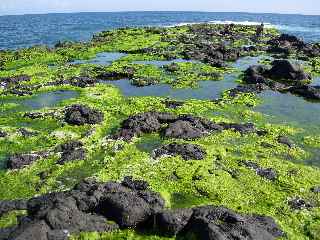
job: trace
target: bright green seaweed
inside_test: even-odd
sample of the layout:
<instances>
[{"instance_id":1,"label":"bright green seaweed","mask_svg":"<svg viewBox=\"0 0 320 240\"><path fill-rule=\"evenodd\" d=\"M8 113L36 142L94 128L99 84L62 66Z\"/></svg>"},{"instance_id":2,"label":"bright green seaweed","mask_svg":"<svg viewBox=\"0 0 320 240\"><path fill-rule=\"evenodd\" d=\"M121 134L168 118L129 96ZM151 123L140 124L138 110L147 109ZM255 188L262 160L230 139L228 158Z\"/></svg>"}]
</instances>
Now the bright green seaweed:
<instances>
[{"instance_id":1,"label":"bright green seaweed","mask_svg":"<svg viewBox=\"0 0 320 240\"><path fill-rule=\"evenodd\" d=\"M123 29L99 33L89 43L66 43L54 49L38 47L11 52L1 52L0 77L12 76L26 74L32 77L28 84L44 84L33 92L42 93L57 90L72 90L78 92L78 96L61 102L56 106L33 111L46 113L54 110L55 116L33 120L24 116L24 110L10 111L18 108L15 104L7 103L1 107L0 128L10 134L6 137L0 139L0 162L12 154L46 150L51 151L59 144L72 139L82 141L88 153L86 160L70 162L64 165L56 165L59 155L52 153L48 158L42 159L21 170L10 171L3 168L0 172L0 199L13 199L28 198L53 191L68 190L83 178L93 177L101 181L119 180L128 175L148 181L152 189L160 193L165 200L168 208L190 207L206 204L223 205L242 213L254 213L272 216L286 233L288 239L320 239L320 207L300 211L291 209L286 202L295 197L301 197L319 206L320 202L320 194L310 192L311 188L319 185L320 171L317 167L305 166L304 161L309 159L312 154L306 146L316 148L320 147L319 132L305 136L303 127L297 128L283 124L276 124L268 122L263 114L253 111L252 106L260 105L261 101L255 94L242 94L232 99L227 93L223 93L220 101L190 99L182 106L176 109L167 109L161 97L124 97L116 87L100 83L92 87L82 88L70 86L44 86L45 83L76 76L87 75L93 77L106 70L121 73L129 67L134 68L133 83L140 85L166 83L176 88L197 87L197 81L210 80L219 80L226 74L237 69L218 69L203 63L177 63L174 71L148 64L135 64L134 61L163 60L169 53L176 58L181 57L181 46L173 40L181 34L186 34L187 26L167 29ZM266 130L267 134L260 137L256 134L242 135L229 130L192 141L179 141L199 144L208 152L204 161L185 161L180 157L163 158L156 160L151 157L151 151L159 145L177 141L161 138L158 134L146 135L134 139L131 143L109 139L109 135L119 128L121 122L129 116L148 111L156 111L171 112L175 114L190 114L206 118L216 122L253 122L259 130ZM100 125L70 126L63 122L63 108L74 103L81 103L101 110L104 114L104 120ZM85 233L71 237L75 240L108 239L169 239L129 230L105 234ZM92 64L68 65L71 60L93 58L97 52L126 51L128 55L114 62L109 66L96 66ZM243 166L240 162L250 160L266 168L271 167L277 171L278 179L274 182L263 179L253 171ZM298 143L293 149L277 142L277 136L282 135L295 139L302 134L303 144ZM0 218L0 228L16 224L16 216L25 213L13 212ZM27 139L16 133L21 126L39 133ZM237 27L238 32L248 35L255 34L252 27ZM7 100L13 97L0 93L0 100ZM147 53L138 53L143 48L157 49ZM232 44L236 46L249 43L236 41ZM279 34L274 30L267 30L272 36ZM39 177L42 173L46 174L45 180ZM48 64L57 66L51 69ZM174 46L174 51L167 50ZM27 99L33 96L21 97ZM92 134L86 135L89 130Z\"/></svg>"}]
</instances>

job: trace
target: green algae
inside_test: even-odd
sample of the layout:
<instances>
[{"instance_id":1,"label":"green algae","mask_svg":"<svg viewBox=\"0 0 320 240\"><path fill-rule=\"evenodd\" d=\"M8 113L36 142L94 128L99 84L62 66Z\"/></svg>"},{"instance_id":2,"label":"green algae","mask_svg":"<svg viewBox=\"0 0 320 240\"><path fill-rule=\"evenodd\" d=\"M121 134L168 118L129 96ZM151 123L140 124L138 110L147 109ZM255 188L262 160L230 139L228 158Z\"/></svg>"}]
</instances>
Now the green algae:
<instances>
[{"instance_id":1,"label":"green algae","mask_svg":"<svg viewBox=\"0 0 320 240\"><path fill-rule=\"evenodd\" d=\"M57 145L72 139L82 141L88 154L85 160L70 162L64 165L56 165L59 154L51 153L49 157L40 160L21 170L13 171L4 169L0 170L0 199L12 199L27 198L54 191L61 191L69 189L84 178L93 177L101 181L115 180L120 181L127 175L148 181L152 189L160 193L166 201L166 208L192 207L206 204L223 205L242 213L254 213L272 216L286 233L289 239L317 239L319 235L319 207L309 210L291 210L287 201L296 197L301 197L320 206L320 194L313 193L310 189L319 184L320 170L316 167L304 166L304 161L310 158L310 149L300 144L292 148L277 142L278 136L283 135L296 139L303 129L277 123L270 123L263 114L253 111L251 107L261 105L261 99L256 94L240 94L232 99L226 90L220 101L202 100L186 100L184 105L176 109L167 109L161 97L124 97L116 87L104 84L96 84L93 88L80 88L69 86L43 86L34 92L39 93L57 90L75 90L80 93L75 98L64 100L56 106L37 110L43 113L54 111L58 115L36 119L29 119L23 116L24 109L18 112L9 112L17 106L8 102L0 110L10 114L0 115L0 128L5 130L10 135L0 140L0 156L46 150L51 152ZM132 80L142 84L167 83L175 87L197 87L198 81L211 80L221 80L222 76L236 69L218 69L202 63L176 63L176 70L172 72L160 67L148 64L135 64L134 61L165 60L170 46L176 46L170 54L179 58L183 47L173 41L183 34L189 33L187 26L167 29L123 29L105 32L96 35L90 43L69 43L55 49L39 47L4 53L0 76L12 76L26 73L33 77L28 84L42 84L61 79L84 75L95 76L101 71L114 71L122 74L129 66L135 70ZM163 139L159 134L144 135L129 142L112 140L108 137L119 128L122 121L129 116L147 111L159 111L177 114L190 114L219 122L254 123L259 130L267 131L265 135L250 134L244 135L228 130L193 141ZM154 160L150 154L157 146L173 142L189 142L200 145L206 150L208 156L202 161L186 161L179 157L166 157ZM64 124L62 112L65 106L76 103L84 104L104 112L104 120L100 125L72 126ZM129 230L110 233L82 233L71 238L76 240L97 239L170 239ZM68 66L67 62L76 59L89 59L104 51L128 52L129 54L106 67L97 67L91 64L75 65ZM273 168L278 174L277 180L273 182L258 176L256 172L243 166L242 161L252 161L264 168ZM13 212L0 218L0 227L6 227L16 224L16 217L21 212ZM319 149L319 136L304 136L304 145ZM16 133L21 126L39 133L27 139ZM237 27L237 31L247 36L255 34L254 29L249 27ZM265 41L278 34L275 30L268 30ZM144 48L157 49L150 53L137 53ZM235 41L233 46L240 46L251 42ZM54 64L58 68L49 68L47 64ZM222 26L211 26L216 29ZM11 96L0 96L6 99ZM45 178L39 178L44 174Z\"/></svg>"}]
</instances>

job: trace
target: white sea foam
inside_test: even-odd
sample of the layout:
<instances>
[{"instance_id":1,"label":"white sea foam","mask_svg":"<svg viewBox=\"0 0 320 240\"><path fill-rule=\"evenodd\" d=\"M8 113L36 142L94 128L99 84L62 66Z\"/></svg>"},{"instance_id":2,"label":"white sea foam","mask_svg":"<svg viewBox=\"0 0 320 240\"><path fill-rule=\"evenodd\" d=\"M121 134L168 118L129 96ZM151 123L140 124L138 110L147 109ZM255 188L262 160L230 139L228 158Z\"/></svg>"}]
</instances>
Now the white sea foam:
<instances>
[{"instance_id":1,"label":"white sea foam","mask_svg":"<svg viewBox=\"0 0 320 240\"><path fill-rule=\"evenodd\" d=\"M174 27L181 26L192 25L205 23L208 24L218 24L225 25L229 24L242 25L254 26L259 25L262 23L260 22L242 21L222 21L217 20L217 21L199 22L185 22L179 23L172 25L164 26L167 27ZM268 28L274 28L275 26L270 23L264 23L265 27Z\"/></svg>"}]
</instances>

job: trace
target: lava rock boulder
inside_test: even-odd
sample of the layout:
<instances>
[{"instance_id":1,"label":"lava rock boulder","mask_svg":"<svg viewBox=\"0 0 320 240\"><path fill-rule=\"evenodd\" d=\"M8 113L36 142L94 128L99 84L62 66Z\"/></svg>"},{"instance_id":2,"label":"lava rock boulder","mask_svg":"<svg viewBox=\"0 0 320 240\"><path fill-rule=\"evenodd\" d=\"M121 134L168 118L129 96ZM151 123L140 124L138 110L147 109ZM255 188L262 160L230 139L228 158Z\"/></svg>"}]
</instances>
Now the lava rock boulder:
<instances>
[{"instance_id":1,"label":"lava rock boulder","mask_svg":"<svg viewBox=\"0 0 320 240\"><path fill-rule=\"evenodd\" d=\"M104 116L102 112L88 107L83 105L80 105L76 104L78 105L73 105L66 108L65 113L65 121L70 124L73 125L96 124L103 122Z\"/></svg>"}]
</instances>

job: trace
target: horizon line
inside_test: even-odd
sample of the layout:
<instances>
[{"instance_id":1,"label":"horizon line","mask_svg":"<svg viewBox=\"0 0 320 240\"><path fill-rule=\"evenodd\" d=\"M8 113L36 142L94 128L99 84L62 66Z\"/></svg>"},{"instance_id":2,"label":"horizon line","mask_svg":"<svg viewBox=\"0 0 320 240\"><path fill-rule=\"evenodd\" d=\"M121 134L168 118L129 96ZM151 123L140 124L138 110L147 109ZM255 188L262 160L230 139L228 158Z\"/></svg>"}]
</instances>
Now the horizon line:
<instances>
[{"instance_id":1,"label":"horizon line","mask_svg":"<svg viewBox=\"0 0 320 240\"><path fill-rule=\"evenodd\" d=\"M39 15L61 14L73 14L94 13L143 13L145 12L148 13L152 12L157 13L175 12L177 13L181 12L198 13L230 13L261 14L270 14L287 15L291 15L312 16L320 16L320 14L315 14L295 13L289 13L269 12L265 12L235 11L215 11L187 10L123 10L119 11L78 11L80 12L74 11L53 12L40 12L30 13L4 14L0 14L0 17L18 16Z\"/></svg>"}]
</instances>

